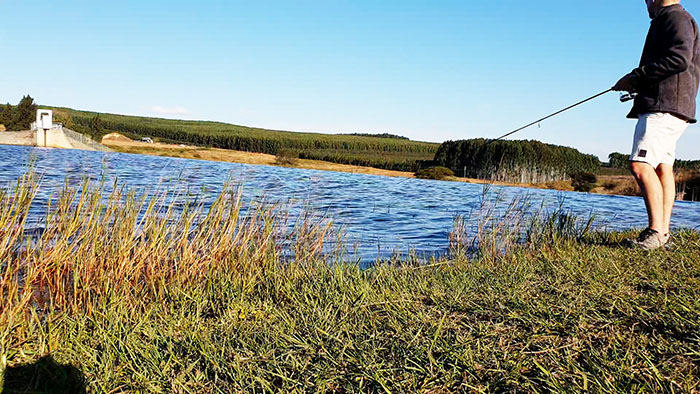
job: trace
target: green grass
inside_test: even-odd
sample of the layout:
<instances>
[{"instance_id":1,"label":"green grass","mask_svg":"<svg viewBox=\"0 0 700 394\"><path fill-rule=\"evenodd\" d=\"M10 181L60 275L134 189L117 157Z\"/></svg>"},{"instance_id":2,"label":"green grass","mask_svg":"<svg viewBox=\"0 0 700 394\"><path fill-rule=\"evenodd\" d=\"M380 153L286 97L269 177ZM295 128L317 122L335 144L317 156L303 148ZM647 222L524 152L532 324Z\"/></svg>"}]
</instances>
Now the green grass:
<instances>
[{"instance_id":1,"label":"green grass","mask_svg":"<svg viewBox=\"0 0 700 394\"><path fill-rule=\"evenodd\" d=\"M421 161L432 161L439 146L435 143L419 142L396 138L390 135L378 136L308 133L270 130L216 122L175 120L99 113L62 108L53 108L58 119L79 132L90 135L98 140L104 135L111 132L119 132L131 138L151 137L163 142L182 143L200 146L270 154L276 155L281 149L292 149L305 154L307 158L325 160L343 164L363 165L392 170L413 171L421 167ZM95 127L95 119L99 114L99 128Z\"/></svg>"},{"instance_id":2,"label":"green grass","mask_svg":"<svg viewBox=\"0 0 700 394\"><path fill-rule=\"evenodd\" d=\"M327 219L309 214L297 222L294 231L280 231L285 216L274 207L259 205L243 216L235 188L228 187L209 213L192 206L180 215L158 202L118 191L104 204L98 188L66 189L48 217L49 228L37 238L20 230L37 183L29 177L0 197L0 291L5 303L0 306L0 353L4 375L14 377L6 392L45 386L50 376L25 365L45 365L47 358L81 372L89 392L392 392L450 393L455 392L698 392L700 381L700 234L689 230L676 233L674 251L629 251L618 246L626 234L590 233L586 224L559 211L534 223L518 215L523 202L515 200L498 219L488 205L470 219L482 223L473 235L457 220L452 260L420 264L411 260L384 263L366 271L324 253L324 245L334 237ZM521 244L512 236L521 229L530 229L527 243ZM476 238L482 247L471 259L465 252ZM47 387L75 389L67 378ZM283 244L294 250L295 259L285 258ZM148 213L140 221L138 211Z\"/></svg>"}]
</instances>

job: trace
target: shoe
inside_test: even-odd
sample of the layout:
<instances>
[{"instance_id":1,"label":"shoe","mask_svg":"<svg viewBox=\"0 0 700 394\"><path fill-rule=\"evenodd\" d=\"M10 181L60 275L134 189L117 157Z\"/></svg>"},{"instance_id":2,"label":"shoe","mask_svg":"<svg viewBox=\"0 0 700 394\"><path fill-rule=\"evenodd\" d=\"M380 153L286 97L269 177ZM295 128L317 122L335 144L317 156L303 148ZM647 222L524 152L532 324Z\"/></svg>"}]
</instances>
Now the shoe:
<instances>
[{"instance_id":1,"label":"shoe","mask_svg":"<svg viewBox=\"0 0 700 394\"><path fill-rule=\"evenodd\" d=\"M669 233L668 235L668 239L665 245L664 246L665 249L669 251L675 250L676 246L674 239Z\"/></svg>"},{"instance_id":2,"label":"shoe","mask_svg":"<svg viewBox=\"0 0 700 394\"><path fill-rule=\"evenodd\" d=\"M668 242L670 237L669 234L662 234L655 230L648 228L642 231L637 239L630 242L630 245L632 248L645 250L653 250L661 248L665 246Z\"/></svg>"}]
</instances>

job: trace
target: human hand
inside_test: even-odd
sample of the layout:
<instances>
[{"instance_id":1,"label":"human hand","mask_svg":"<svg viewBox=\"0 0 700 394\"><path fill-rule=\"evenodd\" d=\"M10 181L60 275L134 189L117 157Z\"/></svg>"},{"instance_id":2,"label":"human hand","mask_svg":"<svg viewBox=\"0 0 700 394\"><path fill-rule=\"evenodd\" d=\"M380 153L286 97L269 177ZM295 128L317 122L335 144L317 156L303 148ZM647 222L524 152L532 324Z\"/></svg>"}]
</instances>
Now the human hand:
<instances>
[{"instance_id":1,"label":"human hand","mask_svg":"<svg viewBox=\"0 0 700 394\"><path fill-rule=\"evenodd\" d=\"M636 77L634 74L630 73L621 78L613 87L612 90L617 91L623 91L632 92L634 89L634 80Z\"/></svg>"}]
</instances>

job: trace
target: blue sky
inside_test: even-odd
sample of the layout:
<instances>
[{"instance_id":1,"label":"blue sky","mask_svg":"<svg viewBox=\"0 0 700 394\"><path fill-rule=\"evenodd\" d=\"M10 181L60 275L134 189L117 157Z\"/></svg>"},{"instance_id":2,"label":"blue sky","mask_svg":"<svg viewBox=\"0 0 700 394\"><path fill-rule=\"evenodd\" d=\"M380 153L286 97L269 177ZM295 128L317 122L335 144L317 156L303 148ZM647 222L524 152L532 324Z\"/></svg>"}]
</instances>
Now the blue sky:
<instances>
[{"instance_id":1,"label":"blue sky","mask_svg":"<svg viewBox=\"0 0 700 394\"><path fill-rule=\"evenodd\" d=\"M433 1L392 0L200 1L159 0L81 1L0 0L0 49L5 56L0 66L0 101L15 103L25 94L31 94L39 103L105 112L187 119L217 120L237 124L295 131L396 133L416 140L435 141L481 137L493 138L607 88L638 64L649 20L642 0L594 0L583 2L545 0ZM624 118L631 104L619 104L618 93L612 93L512 137L571 146L605 159L611 151L629 152L635 122ZM700 159L700 126L691 126L679 143L678 158ZM692 14L700 16L700 5L689 1L685 6Z\"/></svg>"}]
</instances>

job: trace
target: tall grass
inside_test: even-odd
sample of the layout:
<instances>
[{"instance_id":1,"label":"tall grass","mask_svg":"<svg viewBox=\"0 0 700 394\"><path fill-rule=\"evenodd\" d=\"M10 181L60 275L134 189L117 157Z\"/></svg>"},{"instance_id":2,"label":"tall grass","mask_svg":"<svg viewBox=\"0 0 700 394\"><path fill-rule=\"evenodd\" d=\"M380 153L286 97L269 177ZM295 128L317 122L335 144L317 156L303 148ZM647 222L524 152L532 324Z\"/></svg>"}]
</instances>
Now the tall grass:
<instances>
[{"instance_id":1,"label":"tall grass","mask_svg":"<svg viewBox=\"0 0 700 394\"><path fill-rule=\"evenodd\" d=\"M205 212L203 203L190 203L185 196L179 196L167 191L154 194L149 198L116 187L110 195L104 195L104 184L94 186L87 179L79 189L66 187L50 205L40 232L25 233L26 222L33 199L39 188L38 180L30 173L18 179L14 192L0 194L1 258L6 261L0 295L6 295L16 302L5 304L0 312L9 307L24 308L30 304L45 311L90 312L91 300L107 297L122 297L157 298L171 286L185 286L225 272L235 272L248 277L259 275L280 261L284 253L292 251L296 261L305 261L319 257L330 229L330 222L317 219L310 215L304 215L290 233L284 233L289 218L278 213L275 208L263 204L246 209L246 215L241 215L241 194L239 189L228 185ZM282 250L281 244L286 244L289 251Z\"/></svg>"},{"instance_id":2,"label":"tall grass","mask_svg":"<svg viewBox=\"0 0 700 394\"><path fill-rule=\"evenodd\" d=\"M565 208L562 196L555 207L550 208L542 201L538 204L529 194L521 194L507 201L502 189L494 193L490 185L484 184L477 208L467 215L457 215L454 220L454 227L450 235L450 247L453 258L492 258L510 255L518 251L534 250L561 240L572 240L581 241L591 232L595 217L592 215L585 219L573 215Z\"/></svg>"},{"instance_id":3,"label":"tall grass","mask_svg":"<svg viewBox=\"0 0 700 394\"><path fill-rule=\"evenodd\" d=\"M64 189L48 210L43 231L25 231L33 197L41 185L31 174L19 179L14 189L0 193L0 267L1 271L0 348L5 391L31 392L49 381L56 390L72 391L65 381L53 381L50 373L30 375L22 365L43 363L47 356L79 369L90 392L432 392L696 392L700 387L700 235L687 231L676 234L676 250L650 253L615 248L624 235L589 233L586 222L578 222L561 211L518 219L526 199L499 204L487 198L471 218L482 223L461 232L455 245L476 245L477 254L455 253L454 259L426 264L381 264L367 270L327 258L327 244L334 235L329 221L309 214L293 219L271 205L244 206L239 189L227 186L208 210L196 203L176 205L166 192L144 198L119 188L106 195L100 184ZM505 224L520 219L526 236Z\"/></svg>"}]
</instances>

